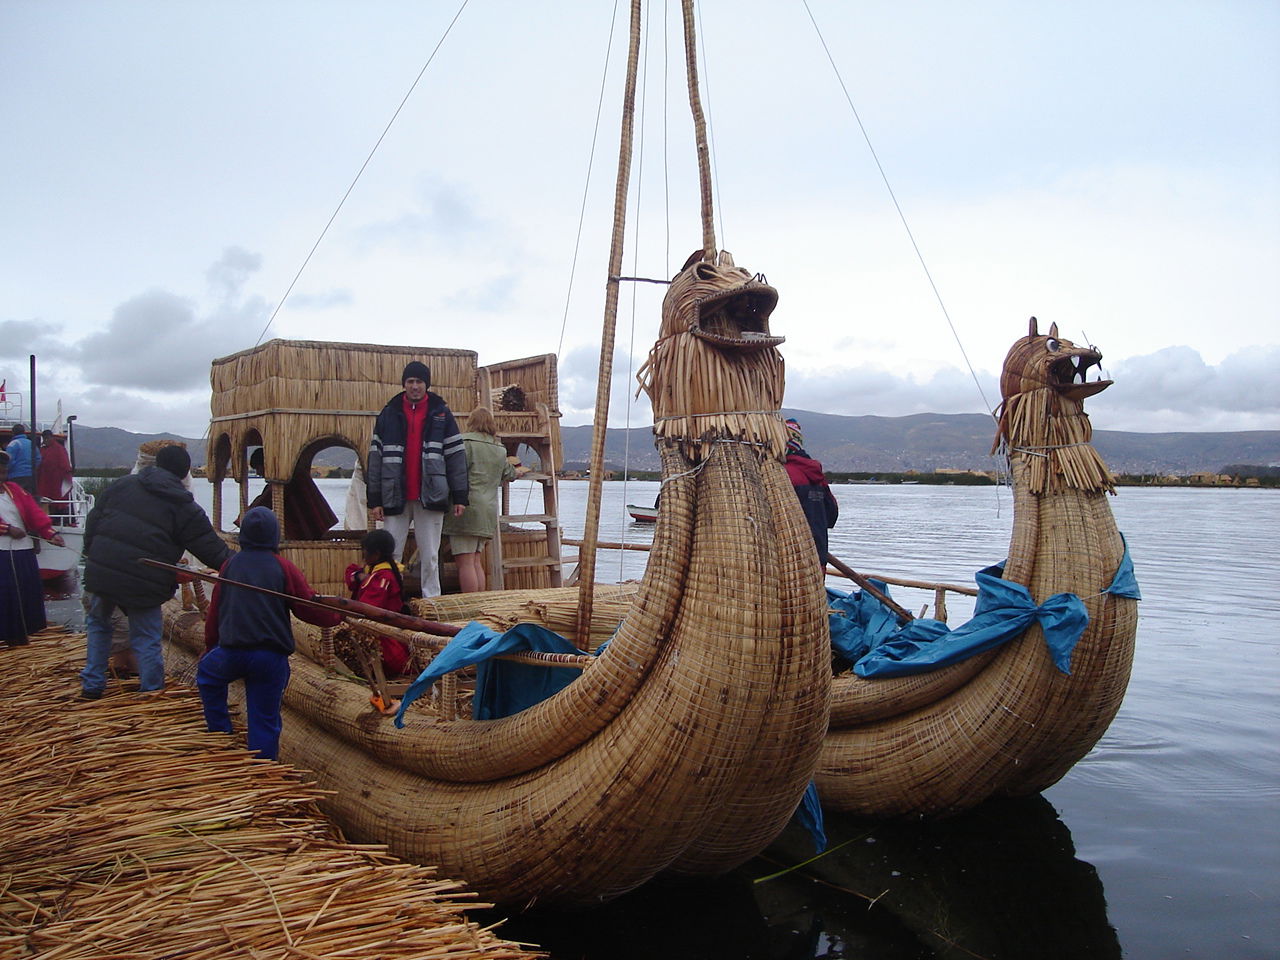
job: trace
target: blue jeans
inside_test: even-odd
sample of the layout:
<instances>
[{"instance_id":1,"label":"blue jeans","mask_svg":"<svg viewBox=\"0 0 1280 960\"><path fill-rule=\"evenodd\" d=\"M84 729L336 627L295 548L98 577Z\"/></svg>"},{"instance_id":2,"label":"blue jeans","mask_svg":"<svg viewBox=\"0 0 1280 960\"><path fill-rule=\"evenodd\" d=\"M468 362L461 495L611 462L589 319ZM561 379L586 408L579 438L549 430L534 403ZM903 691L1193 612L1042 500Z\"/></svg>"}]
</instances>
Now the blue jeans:
<instances>
[{"instance_id":1,"label":"blue jeans","mask_svg":"<svg viewBox=\"0 0 1280 960\"><path fill-rule=\"evenodd\" d=\"M264 648L242 648L218 646L204 654L197 667L196 682L203 706L207 729L212 732L233 732L228 709L228 685L235 680L244 680L247 719L247 747L265 759L277 760L282 721L281 712L282 697L290 676L289 655L281 651Z\"/></svg>"},{"instance_id":2,"label":"blue jeans","mask_svg":"<svg viewBox=\"0 0 1280 960\"><path fill-rule=\"evenodd\" d=\"M142 691L163 689L164 683L164 665L161 643L163 620L161 608L157 606L126 610L129 626L129 641L136 660ZM112 643L112 615L117 606L114 601L97 594L89 594L90 600L86 614L87 650L85 668L79 673L84 693L99 694L105 691L107 667Z\"/></svg>"}]
</instances>

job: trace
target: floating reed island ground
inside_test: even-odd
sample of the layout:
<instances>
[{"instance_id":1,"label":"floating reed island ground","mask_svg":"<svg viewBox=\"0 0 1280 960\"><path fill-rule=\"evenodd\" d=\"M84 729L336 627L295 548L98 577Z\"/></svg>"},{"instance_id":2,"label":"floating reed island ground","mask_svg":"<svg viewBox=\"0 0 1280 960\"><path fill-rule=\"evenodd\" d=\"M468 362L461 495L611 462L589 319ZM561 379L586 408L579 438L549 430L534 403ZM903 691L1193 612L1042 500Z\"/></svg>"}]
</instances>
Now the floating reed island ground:
<instances>
[{"instance_id":1,"label":"floating reed island ground","mask_svg":"<svg viewBox=\"0 0 1280 960\"><path fill-rule=\"evenodd\" d=\"M379 846L349 844L316 807L321 792L296 769L254 758L223 735L206 733L195 689L180 687L149 695L113 681L106 698L79 701L77 671L84 658L84 636L53 628L33 636L30 646L4 651L0 672L0 818L0 956L93 960L181 957L191 960L366 957L513 960L541 956L468 919L465 911L483 908L459 881L439 878L435 869L400 862Z\"/></svg>"}]
</instances>

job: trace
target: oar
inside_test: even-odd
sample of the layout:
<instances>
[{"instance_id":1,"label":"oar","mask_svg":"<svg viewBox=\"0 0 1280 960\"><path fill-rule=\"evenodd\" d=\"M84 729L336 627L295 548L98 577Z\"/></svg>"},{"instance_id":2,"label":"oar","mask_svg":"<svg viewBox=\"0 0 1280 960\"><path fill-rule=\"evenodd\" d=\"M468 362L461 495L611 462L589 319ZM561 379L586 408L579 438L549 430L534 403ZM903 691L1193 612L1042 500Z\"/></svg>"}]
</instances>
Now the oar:
<instances>
[{"instance_id":1,"label":"oar","mask_svg":"<svg viewBox=\"0 0 1280 960\"><path fill-rule=\"evenodd\" d=\"M214 583L219 583L250 590L315 607L336 610L345 616L362 618L406 630L450 638L458 634L462 628L455 625L428 620L389 610L347 598L315 594L310 598L301 598L269 589L232 580L148 558L140 558L139 562L150 566L193 577Z\"/></svg>"},{"instance_id":2,"label":"oar","mask_svg":"<svg viewBox=\"0 0 1280 960\"><path fill-rule=\"evenodd\" d=\"M915 619L914 615L891 599L866 578L849 567L833 555L828 554L828 563L874 597L896 615L901 622L905 623Z\"/></svg>"}]
</instances>

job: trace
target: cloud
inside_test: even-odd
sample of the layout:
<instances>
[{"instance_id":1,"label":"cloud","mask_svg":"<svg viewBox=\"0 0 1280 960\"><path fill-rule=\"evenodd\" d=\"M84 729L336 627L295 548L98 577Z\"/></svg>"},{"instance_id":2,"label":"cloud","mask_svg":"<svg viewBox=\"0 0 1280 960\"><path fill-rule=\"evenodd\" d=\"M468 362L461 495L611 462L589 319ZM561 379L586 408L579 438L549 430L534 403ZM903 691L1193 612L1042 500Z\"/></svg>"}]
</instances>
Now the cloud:
<instances>
[{"instance_id":1,"label":"cloud","mask_svg":"<svg viewBox=\"0 0 1280 960\"><path fill-rule=\"evenodd\" d=\"M239 350L259 337L269 312L261 297L242 298L242 290L249 276L259 268L261 257L231 246L206 273L216 306L201 316L193 300L158 288L138 295L117 306L106 329L79 342L79 360L84 379L91 384L150 392L181 392L207 380L211 359Z\"/></svg>"},{"instance_id":2,"label":"cloud","mask_svg":"<svg viewBox=\"0 0 1280 960\"><path fill-rule=\"evenodd\" d=\"M566 425L579 425L593 422L599 367L599 347L581 346L571 349L561 356L558 366L558 383L562 422ZM647 397L643 394L634 398L636 387L635 374L644 358L629 359L626 351L615 347L611 380L609 425L613 427L648 425L652 423L652 413Z\"/></svg>"},{"instance_id":3,"label":"cloud","mask_svg":"<svg viewBox=\"0 0 1280 960\"><path fill-rule=\"evenodd\" d=\"M332 289L321 293L296 293L291 295L288 300L288 305L299 309L324 310L351 305L354 301L351 291L347 289Z\"/></svg>"},{"instance_id":4,"label":"cloud","mask_svg":"<svg viewBox=\"0 0 1280 960\"><path fill-rule=\"evenodd\" d=\"M131 432L144 434L167 432L186 437L201 438L207 431L210 414L210 401L207 389L185 396L145 397L133 392L107 388L78 396L70 394L63 406L67 411L77 413L79 425L94 427L114 427Z\"/></svg>"},{"instance_id":5,"label":"cloud","mask_svg":"<svg viewBox=\"0 0 1280 960\"><path fill-rule=\"evenodd\" d=\"M38 319L28 320L9 320L0 322L0 358L21 363L25 368L28 356L35 353L39 359L62 359L74 354L74 349L68 346L60 335L62 329L61 325L50 325Z\"/></svg>"},{"instance_id":6,"label":"cloud","mask_svg":"<svg viewBox=\"0 0 1280 960\"><path fill-rule=\"evenodd\" d=\"M376 247L388 243L409 249L416 249L425 241L445 242L453 248L470 240L493 232L495 224L480 212L480 206L466 189L456 184L433 181L424 186L417 204L391 217L366 223L356 231L358 242L365 247Z\"/></svg>"},{"instance_id":7,"label":"cloud","mask_svg":"<svg viewBox=\"0 0 1280 960\"><path fill-rule=\"evenodd\" d=\"M1206 363L1197 350L1184 346L1173 346L1120 361L1104 374L1116 380L1114 385L1086 405L1095 428L1143 432L1271 430L1280 429L1280 387L1274 374L1280 364L1280 347L1258 347L1233 353L1216 366ZM873 365L812 370L789 368L785 404L790 407L848 415L902 416L918 413L960 413L987 412L1000 402L997 374L980 370L975 378L957 367L943 368L926 377L895 374Z\"/></svg>"},{"instance_id":8,"label":"cloud","mask_svg":"<svg viewBox=\"0 0 1280 960\"><path fill-rule=\"evenodd\" d=\"M502 274L487 280L480 284L462 289L444 298L443 302L448 306L454 308L476 310L484 312L495 312L509 308L513 300L513 295L519 286L520 274L511 272Z\"/></svg>"},{"instance_id":9,"label":"cloud","mask_svg":"<svg viewBox=\"0 0 1280 960\"><path fill-rule=\"evenodd\" d=\"M861 415L897 416L919 413L961 413L986 412L1000 403L998 377L992 373L978 372L976 384L973 375L954 367L945 367L925 377L901 376L874 365L806 370L789 369L784 404L790 407L854 416Z\"/></svg>"}]
</instances>

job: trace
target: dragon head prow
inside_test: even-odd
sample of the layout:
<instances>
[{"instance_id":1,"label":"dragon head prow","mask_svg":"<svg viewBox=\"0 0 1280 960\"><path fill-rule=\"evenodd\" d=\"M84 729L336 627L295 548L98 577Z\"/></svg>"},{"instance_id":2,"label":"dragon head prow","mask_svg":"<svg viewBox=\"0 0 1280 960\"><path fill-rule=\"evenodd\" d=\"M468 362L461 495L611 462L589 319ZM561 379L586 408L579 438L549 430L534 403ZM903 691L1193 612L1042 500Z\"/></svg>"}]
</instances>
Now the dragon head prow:
<instances>
[{"instance_id":1,"label":"dragon head prow","mask_svg":"<svg viewBox=\"0 0 1280 960\"><path fill-rule=\"evenodd\" d=\"M1056 323L1051 324L1047 335L1039 335L1037 318L1030 317L1028 335L1015 342L1006 356L1000 382L1002 397L1007 401L1010 397L1033 390L1049 387L1065 398L1080 401L1107 388L1114 381L1099 379L1088 383L1086 376L1089 368L1100 364L1103 355L1093 345L1082 347L1059 337Z\"/></svg>"},{"instance_id":2,"label":"dragon head prow","mask_svg":"<svg viewBox=\"0 0 1280 960\"><path fill-rule=\"evenodd\" d=\"M771 335L769 319L777 303L779 293L759 274L754 275L735 266L732 256L726 251L712 252L711 256L700 250L692 254L672 281L663 302L661 335L665 337L686 331L720 349L746 351L779 346L785 338Z\"/></svg>"}]
</instances>

